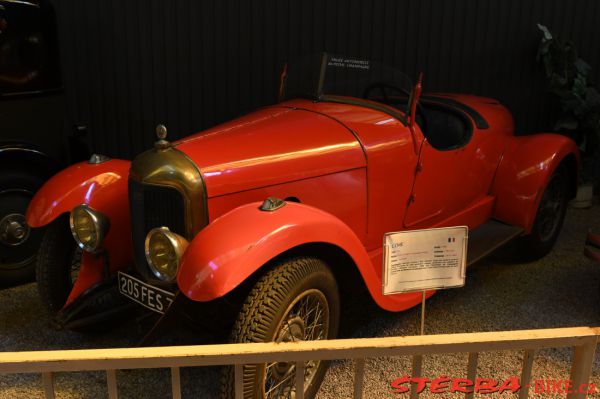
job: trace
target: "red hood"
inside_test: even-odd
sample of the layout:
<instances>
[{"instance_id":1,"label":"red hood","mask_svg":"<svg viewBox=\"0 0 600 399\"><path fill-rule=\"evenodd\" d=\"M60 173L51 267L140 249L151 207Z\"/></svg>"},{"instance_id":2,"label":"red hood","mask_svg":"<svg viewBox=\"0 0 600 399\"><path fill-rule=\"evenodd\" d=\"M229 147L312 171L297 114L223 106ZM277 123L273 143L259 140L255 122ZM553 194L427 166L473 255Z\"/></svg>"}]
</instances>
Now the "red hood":
<instances>
[{"instance_id":1,"label":"red hood","mask_svg":"<svg viewBox=\"0 0 600 399\"><path fill-rule=\"evenodd\" d=\"M341 124L325 116L313 112L280 107L276 106L262 109L232 121L191 136L175 143L176 147L193 160L200 169L205 181L209 198L226 194L324 175L346 170L365 167L366 163L362 148L351 132Z\"/></svg>"}]
</instances>

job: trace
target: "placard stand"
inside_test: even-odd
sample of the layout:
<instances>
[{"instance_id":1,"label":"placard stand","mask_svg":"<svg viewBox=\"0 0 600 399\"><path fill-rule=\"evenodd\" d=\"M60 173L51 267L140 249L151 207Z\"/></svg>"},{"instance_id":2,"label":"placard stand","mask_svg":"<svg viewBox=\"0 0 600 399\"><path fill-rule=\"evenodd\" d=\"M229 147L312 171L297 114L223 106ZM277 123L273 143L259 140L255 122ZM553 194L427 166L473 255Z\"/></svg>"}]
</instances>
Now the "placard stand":
<instances>
[{"instance_id":1,"label":"placard stand","mask_svg":"<svg viewBox=\"0 0 600 399\"><path fill-rule=\"evenodd\" d=\"M466 261L468 238L468 226L463 226L448 227L385 233L383 243L383 267L382 274L383 280L382 289L383 295L391 295L410 292L414 293L421 292L422 296L421 305L421 312L420 335L425 335L426 291L460 287L464 286L466 274ZM412 377L421 377L422 371L423 355L412 355ZM411 383L410 399L418 398L418 383Z\"/></svg>"},{"instance_id":2,"label":"placard stand","mask_svg":"<svg viewBox=\"0 0 600 399\"><path fill-rule=\"evenodd\" d=\"M423 355L413 355L412 364L412 377L420 377L422 372L422 367ZM426 292L425 289L422 293L421 315L420 334L421 336L425 335L425 320L426 298ZM412 383L411 388L410 399L417 399L418 397L417 386L419 385L416 383Z\"/></svg>"},{"instance_id":3,"label":"placard stand","mask_svg":"<svg viewBox=\"0 0 600 399\"><path fill-rule=\"evenodd\" d=\"M421 320L420 335L424 335L425 321L425 317L426 297L426 290L422 291L422 297L421 316Z\"/></svg>"}]
</instances>

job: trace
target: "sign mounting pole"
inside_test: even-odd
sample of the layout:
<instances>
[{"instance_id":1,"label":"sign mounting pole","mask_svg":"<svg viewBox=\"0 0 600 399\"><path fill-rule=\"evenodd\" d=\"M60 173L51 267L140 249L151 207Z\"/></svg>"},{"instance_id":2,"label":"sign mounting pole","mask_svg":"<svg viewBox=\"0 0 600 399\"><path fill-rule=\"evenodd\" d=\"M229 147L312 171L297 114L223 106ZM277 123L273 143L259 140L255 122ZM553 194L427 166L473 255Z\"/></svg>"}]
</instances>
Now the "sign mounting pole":
<instances>
[{"instance_id":1,"label":"sign mounting pole","mask_svg":"<svg viewBox=\"0 0 600 399\"><path fill-rule=\"evenodd\" d=\"M422 292L422 297L421 316L421 322L420 335L424 335L425 325L425 312L426 304L425 306L426 298L426 292L424 289Z\"/></svg>"},{"instance_id":2,"label":"sign mounting pole","mask_svg":"<svg viewBox=\"0 0 600 399\"><path fill-rule=\"evenodd\" d=\"M420 377L422 372L422 367L423 355L414 355L412 361L412 377ZM421 336L425 335L425 326L426 296L426 292L424 289L422 292L421 315L420 334ZM419 395L417 391L417 383L412 383L411 386L410 399L417 399Z\"/></svg>"},{"instance_id":3,"label":"sign mounting pole","mask_svg":"<svg viewBox=\"0 0 600 399\"><path fill-rule=\"evenodd\" d=\"M466 261L468 238L468 226L462 226L449 227L388 233L384 234L383 285L383 295L392 295L407 292L417 293L421 291L421 312L420 335L425 335L426 296L427 290L437 290L465 286ZM423 355L414 355L412 359L412 377L422 377ZM419 395L417 383L411 383L410 399L417 399Z\"/></svg>"}]
</instances>

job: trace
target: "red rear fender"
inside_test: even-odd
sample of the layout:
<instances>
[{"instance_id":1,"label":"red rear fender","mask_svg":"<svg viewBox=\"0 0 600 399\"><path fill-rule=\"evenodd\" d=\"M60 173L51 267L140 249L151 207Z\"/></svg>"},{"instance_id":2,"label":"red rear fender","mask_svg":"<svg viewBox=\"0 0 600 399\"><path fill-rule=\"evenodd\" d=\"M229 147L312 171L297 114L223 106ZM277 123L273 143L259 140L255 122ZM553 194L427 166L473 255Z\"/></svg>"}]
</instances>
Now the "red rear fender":
<instances>
[{"instance_id":1,"label":"red rear fender","mask_svg":"<svg viewBox=\"0 0 600 399\"><path fill-rule=\"evenodd\" d=\"M535 134L537 135L515 137L506 148L494 182L493 193L497 199L494 211L494 218L507 223L523 227L527 232L531 231L541 197L552 175L560 163L565 162L571 174L572 188L572 195L576 191L579 169L579 152L575 143L567 137L555 134Z\"/></svg>"}]
</instances>

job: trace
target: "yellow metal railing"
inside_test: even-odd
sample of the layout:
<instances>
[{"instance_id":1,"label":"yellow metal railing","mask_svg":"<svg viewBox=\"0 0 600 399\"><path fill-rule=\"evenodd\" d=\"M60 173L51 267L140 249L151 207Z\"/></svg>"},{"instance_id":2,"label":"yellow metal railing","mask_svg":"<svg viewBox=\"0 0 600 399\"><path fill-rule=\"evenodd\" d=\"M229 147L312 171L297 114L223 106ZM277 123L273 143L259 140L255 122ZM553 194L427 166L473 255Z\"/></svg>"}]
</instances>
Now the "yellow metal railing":
<instances>
[{"instance_id":1,"label":"yellow metal railing","mask_svg":"<svg viewBox=\"0 0 600 399\"><path fill-rule=\"evenodd\" d=\"M508 350L523 350L525 354L521 371L521 389L518 397L522 399L528 396L535 350L545 348L574 347L574 355L571 367L570 379L575 387L589 383L600 328L586 327L496 332L398 337L329 340L282 343L259 343L189 346L19 352L0 352L0 373L41 373L46 398L54 398L53 372L65 372L103 370L107 371L107 379L109 398L118 398L116 369L171 368L173 398L181 398L180 367L234 365L236 398L242 398L242 370L244 364L279 362L296 362L296 398L303 399L303 375L304 361L316 360L355 359L354 398L363 398L364 360L369 357L416 356L450 353L469 353L469 361L464 375L472 381L476 378L478 352ZM567 399L585 398L587 394L580 392L569 393ZM466 393L466 397L472 397L472 393Z\"/></svg>"}]
</instances>

